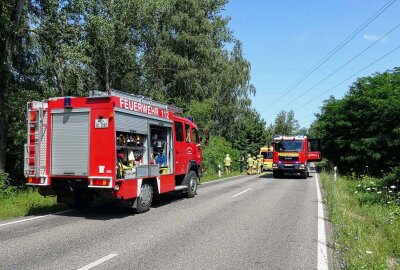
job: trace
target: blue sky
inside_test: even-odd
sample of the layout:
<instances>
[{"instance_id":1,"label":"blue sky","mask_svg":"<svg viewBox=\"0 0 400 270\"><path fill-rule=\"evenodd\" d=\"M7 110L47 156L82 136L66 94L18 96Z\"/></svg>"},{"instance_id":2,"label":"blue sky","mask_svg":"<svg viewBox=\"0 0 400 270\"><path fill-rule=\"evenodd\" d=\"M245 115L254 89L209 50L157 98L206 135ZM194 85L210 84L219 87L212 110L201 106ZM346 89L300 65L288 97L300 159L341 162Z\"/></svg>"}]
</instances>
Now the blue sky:
<instances>
[{"instance_id":1,"label":"blue sky","mask_svg":"<svg viewBox=\"0 0 400 270\"><path fill-rule=\"evenodd\" d=\"M300 84L286 95L282 96L293 84L369 18L386 4L389 0L334 0L329 1L321 0L246 0L230 0L222 14L231 18L229 26L236 38L242 41L245 58L251 63L251 83L256 87L257 93L253 100L253 106L269 124L274 120L277 113L282 110L294 110L296 118L302 127L308 127L315 118L314 114L320 111L323 101L331 95L341 99L348 90L350 85L359 77L368 76L376 72L382 72L400 65L400 49L360 73L336 88L330 89L390 51L400 45L400 27L396 28L393 32L377 43L353 61L322 83L312 89L315 85L388 32L400 24L400 0L396 1L386 10L329 60ZM328 90L326 95L317 97Z\"/></svg>"}]
</instances>

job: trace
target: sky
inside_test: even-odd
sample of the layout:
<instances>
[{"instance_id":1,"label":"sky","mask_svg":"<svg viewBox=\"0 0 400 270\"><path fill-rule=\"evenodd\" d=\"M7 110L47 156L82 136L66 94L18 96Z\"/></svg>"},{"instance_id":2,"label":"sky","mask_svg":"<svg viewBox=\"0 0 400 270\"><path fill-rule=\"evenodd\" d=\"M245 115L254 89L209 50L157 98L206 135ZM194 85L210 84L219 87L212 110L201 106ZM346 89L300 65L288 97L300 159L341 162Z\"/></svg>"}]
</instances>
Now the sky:
<instances>
[{"instance_id":1,"label":"sky","mask_svg":"<svg viewBox=\"0 0 400 270\"><path fill-rule=\"evenodd\" d=\"M223 15L230 17L229 27L233 33L234 37L242 42L244 55L251 65L251 82L256 88L256 94L252 99L253 106L269 124L273 122L278 112L293 110L301 127L308 127L315 118L314 114L320 112L323 101L332 95L338 99L343 97L357 78L369 76L377 72L383 72L400 66L400 48L374 64L374 62L400 45L400 0L300 0L230 0L223 11ZM325 57L377 12L390 3L392 4L327 61L296 86L295 85ZM389 31L393 31L383 38Z\"/></svg>"}]
</instances>

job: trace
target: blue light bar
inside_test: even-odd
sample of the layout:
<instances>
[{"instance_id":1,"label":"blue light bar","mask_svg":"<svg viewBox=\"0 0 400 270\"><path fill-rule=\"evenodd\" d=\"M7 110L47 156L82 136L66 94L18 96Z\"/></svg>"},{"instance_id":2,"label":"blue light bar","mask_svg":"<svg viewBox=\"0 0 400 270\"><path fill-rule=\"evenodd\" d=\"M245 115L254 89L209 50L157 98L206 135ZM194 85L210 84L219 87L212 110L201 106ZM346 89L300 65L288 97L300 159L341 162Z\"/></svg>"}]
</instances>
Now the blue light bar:
<instances>
[{"instance_id":1,"label":"blue light bar","mask_svg":"<svg viewBox=\"0 0 400 270\"><path fill-rule=\"evenodd\" d=\"M71 104L71 98L69 97L65 97L64 100L64 107L68 107L66 108L71 107L72 107Z\"/></svg>"}]
</instances>

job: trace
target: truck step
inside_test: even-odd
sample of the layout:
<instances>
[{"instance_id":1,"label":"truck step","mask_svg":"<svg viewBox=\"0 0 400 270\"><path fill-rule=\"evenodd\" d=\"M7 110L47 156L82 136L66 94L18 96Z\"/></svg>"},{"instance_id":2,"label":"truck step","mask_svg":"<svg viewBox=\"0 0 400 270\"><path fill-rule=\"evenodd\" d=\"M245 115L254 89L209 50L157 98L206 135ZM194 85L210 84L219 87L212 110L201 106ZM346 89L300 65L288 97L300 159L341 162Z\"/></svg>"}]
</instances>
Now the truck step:
<instances>
[{"instance_id":1,"label":"truck step","mask_svg":"<svg viewBox=\"0 0 400 270\"><path fill-rule=\"evenodd\" d=\"M187 186L181 185L180 186L176 186L175 188L175 192L176 191L186 190L187 188Z\"/></svg>"}]
</instances>

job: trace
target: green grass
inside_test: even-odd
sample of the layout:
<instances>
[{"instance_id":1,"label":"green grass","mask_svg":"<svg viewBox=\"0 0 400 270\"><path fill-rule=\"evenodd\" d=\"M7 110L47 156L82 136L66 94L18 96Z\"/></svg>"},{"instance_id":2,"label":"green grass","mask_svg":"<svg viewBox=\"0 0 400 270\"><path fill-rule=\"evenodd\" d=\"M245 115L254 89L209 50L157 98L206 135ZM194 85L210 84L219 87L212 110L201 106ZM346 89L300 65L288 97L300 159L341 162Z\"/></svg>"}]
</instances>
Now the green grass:
<instances>
[{"instance_id":1,"label":"green grass","mask_svg":"<svg viewBox=\"0 0 400 270\"><path fill-rule=\"evenodd\" d=\"M65 208L65 206L57 204L55 197L44 197L39 194L36 189L31 188L21 191L14 191L5 195L0 195L0 220L23 216L32 215L49 211L59 210Z\"/></svg>"},{"instance_id":2,"label":"green grass","mask_svg":"<svg viewBox=\"0 0 400 270\"><path fill-rule=\"evenodd\" d=\"M365 178L361 180L350 179L345 177L339 177L337 181L333 180L332 176L323 173L321 178L325 192L324 201L326 202L329 214L329 219L334 225L333 245L335 257L334 262L335 268L350 269L400 269L400 208L398 194L395 190L380 185L379 180L370 178Z\"/></svg>"}]
</instances>

